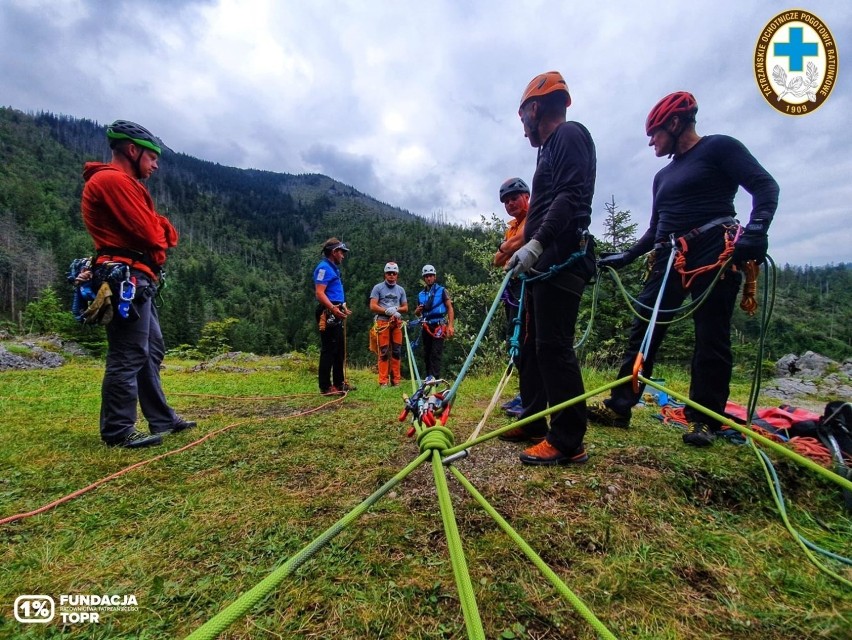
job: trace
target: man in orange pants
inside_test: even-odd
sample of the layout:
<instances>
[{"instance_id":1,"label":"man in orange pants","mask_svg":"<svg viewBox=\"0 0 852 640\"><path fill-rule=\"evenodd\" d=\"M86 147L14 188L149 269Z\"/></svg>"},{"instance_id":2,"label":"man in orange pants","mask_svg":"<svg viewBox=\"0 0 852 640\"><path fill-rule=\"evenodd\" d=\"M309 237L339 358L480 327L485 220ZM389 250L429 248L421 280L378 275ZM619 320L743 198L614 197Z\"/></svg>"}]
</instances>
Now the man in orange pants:
<instances>
[{"instance_id":1,"label":"man in orange pants","mask_svg":"<svg viewBox=\"0 0 852 640\"><path fill-rule=\"evenodd\" d=\"M384 268L384 281L374 286L370 295L370 309L375 315L378 349L378 361L379 381L380 387L398 386L401 379L402 327L402 313L409 311L405 291L397 282L399 268L395 262L388 262Z\"/></svg>"}]
</instances>

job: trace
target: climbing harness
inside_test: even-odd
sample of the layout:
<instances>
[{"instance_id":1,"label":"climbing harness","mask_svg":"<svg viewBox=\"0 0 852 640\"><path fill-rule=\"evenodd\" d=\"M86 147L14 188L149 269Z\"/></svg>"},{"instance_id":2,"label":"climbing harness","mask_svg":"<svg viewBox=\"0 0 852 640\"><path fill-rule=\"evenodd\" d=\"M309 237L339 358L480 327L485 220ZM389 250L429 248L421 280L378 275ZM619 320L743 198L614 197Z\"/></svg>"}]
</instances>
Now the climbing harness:
<instances>
[{"instance_id":1,"label":"climbing harness","mask_svg":"<svg viewBox=\"0 0 852 640\"><path fill-rule=\"evenodd\" d=\"M520 332L523 319L525 293L527 284L552 278L584 257L593 247L593 239L587 230L583 230L579 249L568 257L564 262L551 266L546 272L537 272L533 275L523 274L519 276L521 287L517 303L512 305L518 307L512 322L513 330L508 342L510 358L516 358L520 352ZM580 341L572 346L576 349L580 347L590 334L594 315L594 305L589 322ZM505 285L497 299L505 300L507 296L507 289ZM596 299L597 285L594 290L593 299Z\"/></svg>"},{"instance_id":2,"label":"climbing harness","mask_svg":"<svg viewBox=\"0 0 852 640\"><path fill-rule=\"evenodd\" d=\"M442 339L446 331L447 324L443 322L432 324L426 321L422 321L422 330L432 337L436 339Z\"/></svg>"},{"instance_id":3,"label":"climbing harness","mask_svg":"<svg viewBox=\"0 0 852 640\"><path fill-rule=\"evenodd\" d=\"M648 325L633 366L632 386L634 393L639 393L640 386L639 379L657 324L670 324L676 320L658 322L659 313L675 313L684 309L690 309L690 316L706 301L707 297L720 278L724 277L725 270L730 263L736 242L743 230L732 217L724 216L713 220L679 237L671 234L668 241L655 244L654 249L658 251L669 250L669 257L651 314L647 321ZM681 275L683 290L689 289L697 277L716 271L716 275L710 285L698 298L675 310L661 310L661 305L666 289L669 277L673 268ZM690 270L686 269L686 256L689 250L689 242L707 232L722 226L724 241L724 248L715 262ZM755 282L750 288L744 291L742 304L744 309L750 309L750 316L756 311L756 303L750 304L757 286ZM756 273L752 268L750 272L756 280ZM647 305L639 304L647 310Z\"/></svg>"},{"instance_id":4,"label":"climbing harness","mask_svg":"<svg viewBox=\"0 0 852 640\"><path fill-rule=\"evenodd\" d=\"M677 251L674 267L681 274L683 289L689 289L696 278L701 275L708 273L718 268L722 271L733 254L735 243L743 231L734 218L727 216L725 217L717 218L676 238L672 235L671 243ZM723 227L724 247L716 262L690 270L686 269L686 257L689 250L689 242L707 232L719 226ZM669 243L658 243L654 248L668 248Z\"/></svg>"},{"instance_id":5,"label":"climbing harness","mask_svg":"<svg viewBox=\"0 0 852 640\"><path fill-rule=\"evenodd\" d=\"M133 320L135 312L132 308L132 302L137 294L136 277L131 275L130 265L120 262L106 262L93 266L94 258L78 258L71 262L66 278L75 288L71 308L72 315L78 322L88 325L108 325L116 315L123 319Z\"/></svg>"}]
</instances>

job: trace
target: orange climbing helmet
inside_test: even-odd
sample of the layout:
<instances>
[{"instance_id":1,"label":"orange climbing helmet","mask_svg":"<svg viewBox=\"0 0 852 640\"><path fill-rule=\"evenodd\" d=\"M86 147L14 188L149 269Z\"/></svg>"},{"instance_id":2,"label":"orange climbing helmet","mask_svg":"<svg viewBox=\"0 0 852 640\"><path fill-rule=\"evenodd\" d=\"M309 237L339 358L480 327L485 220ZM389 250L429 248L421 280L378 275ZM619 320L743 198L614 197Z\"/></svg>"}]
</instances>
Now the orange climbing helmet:
<instances>
[{"instance_id":1,"label":"orange climbing helmet","mask_svg":"<svg viewBox=\"0 0 852 640\"><path fill-rule=\"evenodd\" d=\"M698 110L697 101L691 93L683 91L679 91L670 94L661 99L652 109L647 117L645 126L646 130L646 134L650 136L654 130L664 125L672 117L676 115L684 115L688 114L690 120L694 120L694 117Z\"/></svg>"},{"instance_id":2,"label":"orange climbing helmet","mask_svg":"<svg viewBox=\"0 0 852 640\"><path fill-rule=\"evenodd\" d=\"M571 106L571 98L567 84L562 75L557 71L549 71L538 75L530 81L523 94L521 100L520 107L523 107L526 102L532 98L539 97L558 91L564 92L566 97L566 107Z\"/></svg>"}]
</instances>

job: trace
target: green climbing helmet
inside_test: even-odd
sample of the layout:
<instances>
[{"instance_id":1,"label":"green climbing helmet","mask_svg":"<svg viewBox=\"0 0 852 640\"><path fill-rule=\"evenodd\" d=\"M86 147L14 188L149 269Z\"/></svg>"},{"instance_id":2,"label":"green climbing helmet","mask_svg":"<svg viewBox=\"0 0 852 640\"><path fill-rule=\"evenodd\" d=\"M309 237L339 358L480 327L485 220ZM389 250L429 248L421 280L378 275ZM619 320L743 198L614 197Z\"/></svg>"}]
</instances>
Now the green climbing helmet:
<instances>
[{"instance_id":1,"label":"green climbing helmet","mask_svg":"<svg viewBox=\"0 0 852 640\"><path fill-rule=\"evenodd\" d=\"M130 121L124 120L117 120L107 127L107 136L110 141L112 147L113 141L128 140L138 145L151 150L161 156L163 145L162 141L142 126Z\"/></svg>"}]
</instances>

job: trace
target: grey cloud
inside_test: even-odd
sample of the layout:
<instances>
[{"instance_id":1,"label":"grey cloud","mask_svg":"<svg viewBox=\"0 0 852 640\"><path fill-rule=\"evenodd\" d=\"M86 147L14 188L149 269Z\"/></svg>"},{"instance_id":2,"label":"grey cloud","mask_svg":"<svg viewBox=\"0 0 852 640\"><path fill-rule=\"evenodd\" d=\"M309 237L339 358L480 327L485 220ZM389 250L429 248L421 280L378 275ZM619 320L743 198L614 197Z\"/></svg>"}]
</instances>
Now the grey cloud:
<instances>
[{"instance_id":1,"label":"grey cloud","mask_svg":"<svg viewBox=\"0 0 852 640\"><path fill-rule=\"evenodd\" d=\"M310 165L316 166L318 171L368 194L373 194L381 191L381 183L375 171L373 159L368 156L354 154L342 151L331 145L316 143L301 153L302 160Z\"/></svg>"}]
</instances>

